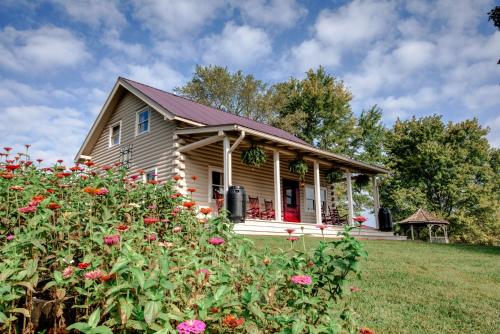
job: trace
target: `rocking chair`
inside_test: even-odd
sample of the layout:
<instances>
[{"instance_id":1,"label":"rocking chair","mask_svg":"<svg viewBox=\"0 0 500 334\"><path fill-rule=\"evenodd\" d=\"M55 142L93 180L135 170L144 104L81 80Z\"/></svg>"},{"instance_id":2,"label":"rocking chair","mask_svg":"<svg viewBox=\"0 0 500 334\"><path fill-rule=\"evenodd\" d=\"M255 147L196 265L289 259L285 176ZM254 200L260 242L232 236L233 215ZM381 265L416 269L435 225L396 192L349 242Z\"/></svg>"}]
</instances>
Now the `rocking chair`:
<instances>
[{"instance_id":1,"label":"rocking chair","mask_svg":"<svg viewBox=\"0 0 500 334\"><path fill-rule=\"evenodd\" d=\"M261 213L260 210L260 206L258 197L253 197L249 196L249 209L246 210L246 215L251 218L259 218Z\"/></svg>"},{"instance_id":2,"label":"rocking chair","mask_svg":"<svg viewBox=\"0 0 500 334\"><path fill-rule=\"evenodd\" d=\"M347 220L347 215L340 215L336 207L334 207L330 209L330 212L333 220L332 224L337 225L345 225L348 223Z\"/></svg>"},{"instance_id":3,"label":"rocking chair","mask_svg":"<svg viewBox=\"0 0 500 334\"><path fill-rule=\"evenodd\" d=\"M219 215L224 205L224 198L223 194L222 194L217 191L214 192L215 196L215 201L216 205L217 215Z\"/></svg>"},{"instance_id":4,"label":"rocking chair","mask_svg":"<svg viewBox=\"0 0 500 334\"><path fill-rule=\"evenodd\" d=\"M264 200L264 210L260 215L261 219L266 219L270 220L275 219L275 212L273 203L272 199L271 201Z\"/></svg>"}]
</instances>

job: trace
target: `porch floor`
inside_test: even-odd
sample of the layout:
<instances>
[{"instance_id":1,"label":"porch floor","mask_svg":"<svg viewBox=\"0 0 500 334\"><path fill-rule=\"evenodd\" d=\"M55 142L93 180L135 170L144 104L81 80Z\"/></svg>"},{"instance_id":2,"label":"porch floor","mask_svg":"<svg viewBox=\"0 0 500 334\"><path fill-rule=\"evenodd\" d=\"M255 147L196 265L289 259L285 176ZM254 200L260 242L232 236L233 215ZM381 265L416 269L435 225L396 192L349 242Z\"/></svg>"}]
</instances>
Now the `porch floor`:
<instances>
[{"instance_id":1,"label":"porch floor","mask_svg":"<svg viewBox=\"0 0 500 334\"><path fill-rule=\"evenodd\" d=\"M234 225L234 229L235 233L245 235L265 235L288 236L286 229L292 228L296 231L291 235L295 236L308 235L306 236L320 237L322 236L321 231L314 224L308 223L300 223L280 222L268 220L252 219L247 218L245 223L239 223ZM385 232L372 228L357 228L352 231L352 235L357 238L362 239L398 240L407 240L407 236L397 236L392 233L394 232ZM325 237L332 238L340 238L339 233L343 231L343 227L330 225L323 231Z\"/></svg>"}]
</instances>

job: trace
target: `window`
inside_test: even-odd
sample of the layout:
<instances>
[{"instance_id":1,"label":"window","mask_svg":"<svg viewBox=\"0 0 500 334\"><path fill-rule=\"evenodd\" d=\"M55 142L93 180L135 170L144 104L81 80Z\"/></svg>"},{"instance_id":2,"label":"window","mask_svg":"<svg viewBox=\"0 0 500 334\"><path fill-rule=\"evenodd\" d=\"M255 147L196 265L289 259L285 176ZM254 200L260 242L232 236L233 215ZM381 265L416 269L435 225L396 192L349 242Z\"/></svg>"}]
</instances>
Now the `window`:
<instances>
[{"instance_id":1,"label":"window","mask_svg":"<svg viewBox=\"0 0 500 334\"><path fill-rule=\"evenodd\" d=\"M113 147L119 145L120 145L121 137L121 121L119 122L114 124L110 126L109 133L109 147Z\"/></svg>"},{"instance_id":2,"label":"window","mask_svg":"<svg viewBox=\"0 0 500 334\"><path fill-rule=\"evenodd\" d=\"M144 173L144 182L148 183L148 182L152 181L156 181L157 179L157 169L155 168Z\"/></svg>"},{"instance_id":3,"label":"window","mask_svg":"<svg viewBox=\"0 0 500 334\"><path fill-rule=\"evenodd\" d=\"M212 202L213 199L216 199L216 193L218 193L224 195L224 188L223 183L224 179L223 175L224 175L221 170L217 168L209 167L209 202Z\"/></svg>"},{"instance_id":4,"label":"window","mask_svg":"<svg viewBox=\"0 0 500 334\"><path fill-rule=\"evenodd\" d=\"M314 186L310 185L306 185L305 189L306 205L306 211L315 211L316 205L315 207L314 190ZM321 187L320 190L320 194L321 204L322 208L325 208L326 204L326 200L327 190L325 187Z\"/></svg>"},{"instance_id":5,"label":"window","mask_svg":"<svg viewBox=\"0 0 500 334\"><path fill-rule=\"evenodd\" d=\"M142 110L137 113L137 120L136 135L140 135L140 134L149 132L150 128L150 112L149 108L145 108L147 109Z\"/></svg>"}]
</instances>

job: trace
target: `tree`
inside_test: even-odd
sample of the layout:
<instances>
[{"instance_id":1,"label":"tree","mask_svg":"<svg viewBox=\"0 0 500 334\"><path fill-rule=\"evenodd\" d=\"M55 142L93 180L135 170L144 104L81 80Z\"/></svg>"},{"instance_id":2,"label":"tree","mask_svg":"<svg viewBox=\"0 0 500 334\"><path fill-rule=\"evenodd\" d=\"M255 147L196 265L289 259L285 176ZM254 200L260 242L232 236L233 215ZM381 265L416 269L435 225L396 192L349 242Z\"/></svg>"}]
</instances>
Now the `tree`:
<instances>
[{"instance_id":1,"label":"tree","mask_svg":"<svg viewBox=\"0 0 500 334\"><path fill-rule=\"evenodd\" d=\"M488 130L479 125L477 119L467 120L457 123L444 124L440 116L431 116L418 119L414 118L406 121L397 121L387 135L385 142L387 157L386 165L392 170L392 174L384 182L381 189L382 205L389 207L397 221L413 213L419 206L435 212L451 222L450 229L456 241L496 244L500 243L499 206L497 162L498 152L490 147L486 137Z\"/></svg>"},{"instance_id":2,"label":"tree","mask_svg":"<svg viewBox=\"0 0 500 334\"><path fill-rule=\"evenodd\" d=\"M242 71L238 71L234 73L230 73L226 67L216 66L201 66L197 65L193 77L185 86L175 88L174 91L180 95L200 103L238 115L265 122L269 118L268 114L269 106L267 92L267 85L261 81L256 79L251 75L243 75Z\"/></svg>"},{"instance_id":3,"label":"tree","mask_svg":"<svg viewBox=\"0 0 500 334\"><path fill-rule=\"evenodd\" d=\"M497 6L494 8L488 13L489 17L488 21L492 21L495 27L497 27L499 31L500 29L500 6ZM500 65L500 58L497 63L498 64Z\"/></svg>"}]
</instances>

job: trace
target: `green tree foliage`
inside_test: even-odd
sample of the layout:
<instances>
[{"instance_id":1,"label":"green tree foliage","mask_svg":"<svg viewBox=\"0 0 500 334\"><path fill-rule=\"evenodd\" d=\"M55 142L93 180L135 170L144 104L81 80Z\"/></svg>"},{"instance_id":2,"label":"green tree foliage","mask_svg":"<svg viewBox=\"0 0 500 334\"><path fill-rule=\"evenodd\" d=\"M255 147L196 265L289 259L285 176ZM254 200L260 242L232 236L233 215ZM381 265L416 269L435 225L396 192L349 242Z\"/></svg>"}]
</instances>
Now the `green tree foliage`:
<instances>
[{"instance_id":1,"label":"green tree foliage","mask_svg":"<svg viewBox=\"0 0 500 334\"><path fill-rule=\"evenodd\" d=\"M185 86L174 88L175 92L183 96L203 104L242 116L265 122L269 118L267 114L268 106L268 102L267 85L261 81L254 78L253 75L244 75L241 70L234 73L230 73L227 68L219 66L201 66L197 65L193 77Z\"/></svg>"},{"instance_id":2,"label":"green tree foliage","mask_svg":"<svg viewBox=\"0 0 500 334\"><path fill-rule=\"evenodd\" d=\"M479 125L477 119L467 120L457 123L444 124L440 116L432 116L396 122L392 130L387 133L385 144L387 155L387 164L394 173L384 182L381 193L383 204L391 209L397 221L411 214L420 206L435 212L450 221L453 238L457 241L496 244L500 243L498 167L498 151L490 147L486 137L488 130Z\"/></svg>"}]
</instances>

